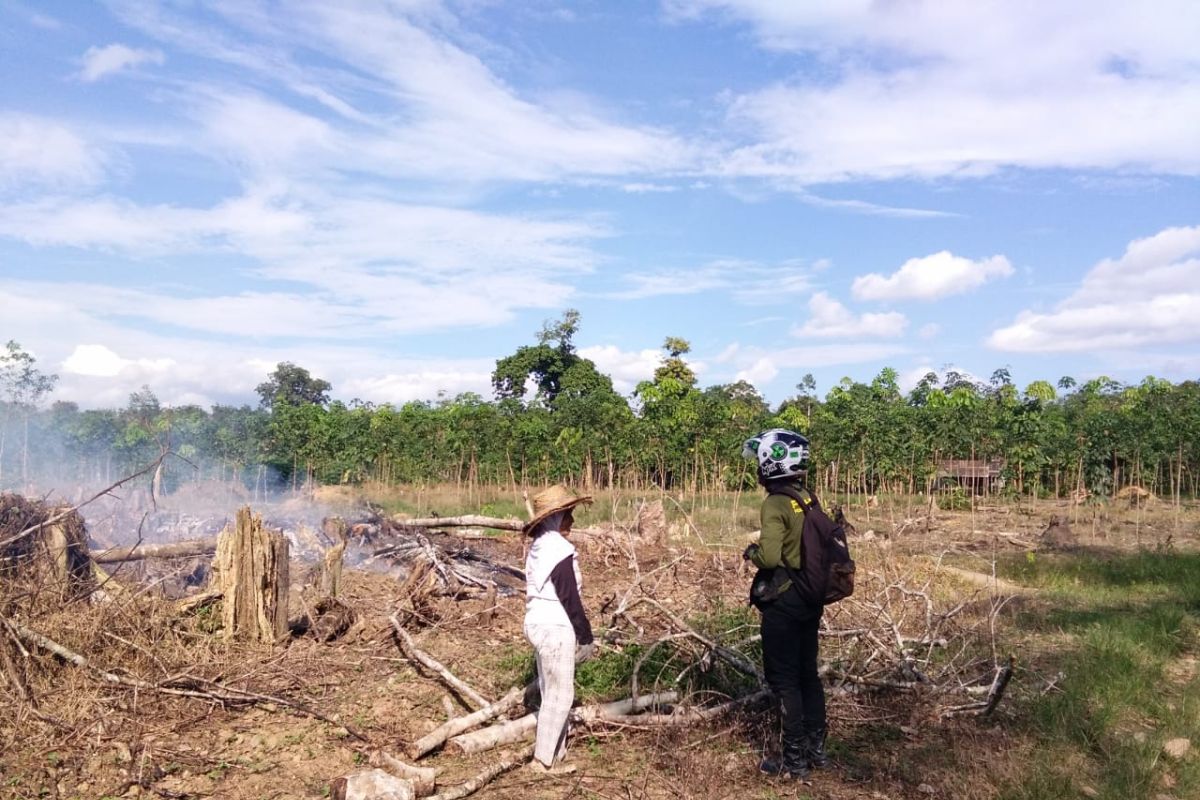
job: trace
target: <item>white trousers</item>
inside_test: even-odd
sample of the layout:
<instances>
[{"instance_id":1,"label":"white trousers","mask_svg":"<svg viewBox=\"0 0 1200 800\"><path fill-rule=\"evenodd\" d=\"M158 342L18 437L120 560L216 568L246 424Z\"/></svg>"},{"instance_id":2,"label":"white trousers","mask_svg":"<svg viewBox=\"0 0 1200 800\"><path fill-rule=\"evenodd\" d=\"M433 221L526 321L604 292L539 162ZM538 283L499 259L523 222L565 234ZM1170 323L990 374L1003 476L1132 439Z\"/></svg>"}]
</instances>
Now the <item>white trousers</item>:
<instances>
[{"instance_id":1,"label":"white trousers","mask_svg":"<svg viewBox=\"0 0 1200 800\"><path fill-rule=\"evenodd\" d=\"M573 628L568 626L528 624L524 628L525 635L535 649L541 703L537 717L537 730L534 757L547 766L551 766L565 755L569 717L574 698L575 636Z\"/></svg>"}]
</instances>

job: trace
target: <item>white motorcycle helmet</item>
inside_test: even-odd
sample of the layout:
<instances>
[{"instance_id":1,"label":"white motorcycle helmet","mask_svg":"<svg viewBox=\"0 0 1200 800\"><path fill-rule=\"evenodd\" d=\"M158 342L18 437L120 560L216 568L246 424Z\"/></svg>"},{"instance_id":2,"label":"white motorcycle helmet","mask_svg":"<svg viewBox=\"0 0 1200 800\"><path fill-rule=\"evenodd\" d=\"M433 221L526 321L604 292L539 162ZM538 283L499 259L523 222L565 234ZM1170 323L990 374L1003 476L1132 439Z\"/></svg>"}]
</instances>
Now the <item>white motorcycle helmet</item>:
<instances>
[{"instance_id":1,"label":"white motorcycle helmet","mask_svg":"<svg viewBox=\"0 0 1200 800\"><path fill-rule=\"evenodd\" d=\"M810 454L808 439L799 433L785 429L770 429L746 440L742 452L743 457L756 459L758 464L758 473L760 480L774 480L799 476L807 470Z\"/></svg>"}]
</instances>

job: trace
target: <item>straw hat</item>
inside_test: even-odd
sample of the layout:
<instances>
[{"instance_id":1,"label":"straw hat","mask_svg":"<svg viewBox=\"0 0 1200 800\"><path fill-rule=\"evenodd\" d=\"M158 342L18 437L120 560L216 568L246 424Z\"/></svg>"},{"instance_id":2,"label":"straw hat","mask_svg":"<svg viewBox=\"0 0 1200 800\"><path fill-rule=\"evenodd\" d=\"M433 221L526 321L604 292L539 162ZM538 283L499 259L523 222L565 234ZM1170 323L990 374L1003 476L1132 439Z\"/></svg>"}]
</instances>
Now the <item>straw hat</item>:
<instances>
[{"instance_id":1,"label":"straw hat","mask_svg":"<svg viewBox=\"0 0 1200 800\"><path fill-rule=\"evenodd\" d=\"M525 533L529 532L539 523L552 514L573 508L582 503L590 504L593 500L591 496L580 496L563 484L555 484L541 491L532 497L533 516L523 529Z\"/></svg>"}]
</instances>

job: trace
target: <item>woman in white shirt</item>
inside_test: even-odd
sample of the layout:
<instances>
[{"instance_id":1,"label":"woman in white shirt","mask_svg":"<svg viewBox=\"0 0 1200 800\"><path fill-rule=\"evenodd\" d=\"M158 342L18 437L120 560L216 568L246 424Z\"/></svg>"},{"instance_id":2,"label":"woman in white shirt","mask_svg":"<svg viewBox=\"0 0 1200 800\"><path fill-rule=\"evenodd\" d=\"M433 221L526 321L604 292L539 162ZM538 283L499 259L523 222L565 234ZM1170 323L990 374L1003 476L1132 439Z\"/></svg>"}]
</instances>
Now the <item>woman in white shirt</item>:
<instances>
[{"instance_id":1,"label":"woman in white shirt","mask_svg":"<svg viewBox=\"0 0 1200 800\"><path fill-rule=\"evenodd\" d=\"M524 633L535 649L541 704L538 710L536 744L531 767L537 771L561 773L573 771L573 765L555 765L565 756L568 721L574 698L574 666L592 656L594 648L593 636L580 596L582 582L574 546L565 539L573 524L573 508L581 503L591 503L593 498L579 496L559 483L533 496L533 517L523 530L532 539L526 561L527 599Z\"/></svg>"}]
</instances>

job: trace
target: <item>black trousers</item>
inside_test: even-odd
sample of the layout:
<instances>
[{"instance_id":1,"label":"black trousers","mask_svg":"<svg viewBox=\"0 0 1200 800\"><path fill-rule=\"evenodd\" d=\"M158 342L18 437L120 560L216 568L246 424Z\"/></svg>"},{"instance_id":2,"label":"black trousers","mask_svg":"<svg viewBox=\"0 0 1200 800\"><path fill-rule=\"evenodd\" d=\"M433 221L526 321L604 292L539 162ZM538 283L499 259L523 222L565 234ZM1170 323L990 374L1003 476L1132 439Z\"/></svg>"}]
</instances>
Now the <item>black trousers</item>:
<instances>
[{"instance_id":1,"label":"black trousers","mask_svg":"<svg viewBox=\"0 0 1200 800\"><path fill-rule=\"evenodd\" d=\"M826 728L826 710L824 689L818 673L818 634L821 612L778 602L763 608L761 625L764 671L768 686L779 698L782 710L782 726L785 739L798 737L809 731Z\"/></svg>"}]
</instances>

